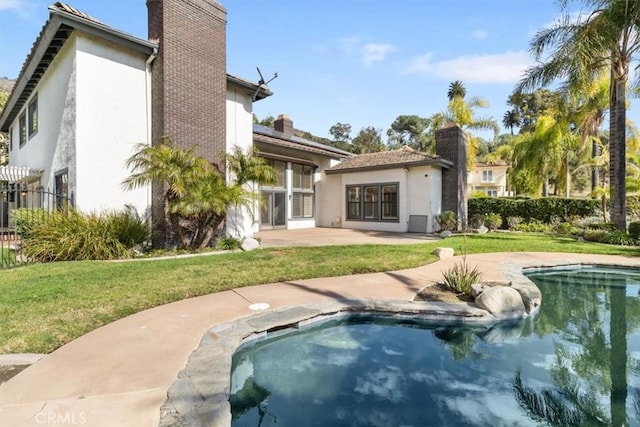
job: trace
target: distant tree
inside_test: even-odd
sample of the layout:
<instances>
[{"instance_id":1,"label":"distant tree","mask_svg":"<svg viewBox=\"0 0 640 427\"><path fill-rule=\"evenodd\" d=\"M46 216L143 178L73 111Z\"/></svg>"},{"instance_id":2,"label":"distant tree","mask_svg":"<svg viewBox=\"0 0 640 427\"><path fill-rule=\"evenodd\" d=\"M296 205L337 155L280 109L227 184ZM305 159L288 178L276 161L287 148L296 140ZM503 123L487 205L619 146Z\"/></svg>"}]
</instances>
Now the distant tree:
<instances>
[{"instance_id":1,"label":"distant tree","mask_svg":"<svg viewBox=\"0 0 640 427\"><path fill-rule=\"evenodd\" d=\"M559 93L545 88L542 88L530 93L520 91L516 91L509 96L507 104L513 107L511 110L514 114L514 120L517 116L517 122L512 126L517 126L521 128L521 132L534 131L537 119L542 115L549 114L552 110L556 109L560 99ZM510 124L505 123L506 113L502 123L508 128L512 128Z\"/></svg>"},{"instance_id":2,"label":"distant tree","mask_svg":"<svg viewBox=\"0 0 640 427\"><path fill-rule=\"evenodd\" d=\"M419 151L429 152L431 143L428 132L431 122L430 118L423 118L416 115L400 115L393 122L387 132L388 144L388 148L397 148L406 145Z\"/></svg>"},{"instance_id":3,"label":"distant tree","mask_svg":"<svg viewBox=\"0 0 640 427\"><path fill-rule=\"evenodd\" d=\"M351 151L351 136L350 136L352 128L350 124L338 122L329 129L329 133L331 134L333 138L332 145L340 149L347 151Z\"/></svg>"},{"instance_id":4,"label":"distant tree","mask_svg":"<svg viewBox=\"0 0 640 427\"><path fill-rule=\"evenodd\" d=\"M516 109L512 109L506 112L505 111L502 122L504 126L510 130L511 135L514 135L514 127L518 127L521 125L521 121L519 113Z\"/></svg>"},{"instance_id":5,"label":"distant tree","mask_svg":"<svg viewBox=\"0 0 640 427\"><path fill-rule=\"evenodd\" d=\"M352 142L352 152L358 154L378 152L385 150L385 146L382 141L381 130L369 125L368 127L361 129Z\"/></svg>"},{"instance_id":6,"label":"distant tree","mask_svg":"<svg viewBox=\"0 0 640 427\"><path fill-rule=\"evenodd\" d=\"M253 113L253 123L256 124L271 128L274 128L274 123L275 119L274 117L270 115L263 118L264 119L259 119L257 115Z\"/></svg>"},{"instance_id":7,"label":"distant tree","mask_svg":"<svg viewBox=\"0 0 640 427\"><path fill-rule=\"evenodd\" d=\"M466 89L463 84L461 80L457 80L449 84L449 89L447 95L450 102L457 98L462 99L466 96Z\"/></svg>"}]
</instances>

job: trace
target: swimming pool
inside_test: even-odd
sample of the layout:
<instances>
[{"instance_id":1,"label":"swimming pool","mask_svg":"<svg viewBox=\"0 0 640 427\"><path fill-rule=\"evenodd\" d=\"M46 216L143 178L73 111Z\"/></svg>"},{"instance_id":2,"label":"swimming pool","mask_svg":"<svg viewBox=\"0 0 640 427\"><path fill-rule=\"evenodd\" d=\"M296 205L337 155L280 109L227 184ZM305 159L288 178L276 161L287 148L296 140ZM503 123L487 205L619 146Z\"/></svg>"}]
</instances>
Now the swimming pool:
<instances>
[{"instance_id":1,"label":"swimming pool","mask_svg":"<svg viewBox=\"0 0 640 427\"><path fill-rule=\"evenodd\" d=\"M344 317L243 346L234 355L231 384L232 426L280 425L357 426L492 425L535 425L544 420L564 425L609 423L638 425L640 402L639 392L640 336L637 330L640 325L640 273L636 270L622 270L595 266L531 270L526 274L542 291L543 303L536 317L497 325L492 328L413 321L400 322L365 316Z\"/></svg>"}]
</instances>

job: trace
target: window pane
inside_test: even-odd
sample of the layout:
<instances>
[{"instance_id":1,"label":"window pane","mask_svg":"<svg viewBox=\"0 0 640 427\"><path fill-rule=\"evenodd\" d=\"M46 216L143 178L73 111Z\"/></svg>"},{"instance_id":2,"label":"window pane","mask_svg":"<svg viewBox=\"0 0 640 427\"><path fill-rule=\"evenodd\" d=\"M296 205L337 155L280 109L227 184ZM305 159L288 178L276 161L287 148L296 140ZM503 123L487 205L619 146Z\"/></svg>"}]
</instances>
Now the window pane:
<instances>
[{"instance_id":1,"label":"window pane","mask_svg":"<svg viewBox=\"0 0 640 427\"><path fill-rule=\"evenodd\" d=\"M313 169L311 166L307 165L303 167L303 172L302 179L301 188L306 189L312 189L312 179Z\"/></svg>"},{"instance_id":2,"label":"window pane","mask_svg":"<svg viewBox=\"0 0 640 427\"><path fill-rule=\"evenodd\" d=\"M20 146L24 145L26 143L27 135L26 120L26 116L27 115L23 114L20 116L19 123L19 136Z\"/></svg>"},{"instance_id":3,"label":"window pane","mask_svg":"<svg viewBox=\"0 0 640 427\"><path fill-rule=\"evenodd\" d=\"M38 127L38 101L37 97L30 102L28 109L28 125L29 137L37 133Z\"/></svg>"},{"instance_id":4,"label":"window pane","mask_svg":"<svg viewBox=\"0 0 640 427\"><path fill-rule=\"evenodd\" d=\"M309 218L313 217L313 202L314 198L313 194L304 194L303 196L304 202L303 215L305 218Z\"/></svg>"},{"instance_id":5,"label":"window pane","mask_svg":"<svg viewBox=\"0 0 640 427\"><path fill-rule=\"evenodd\" d=\"M286 166L285 162L276 160L270 160L269 165L276 171L276 181L273 185L274 187L283 188L285 187L285 172Z\"/></svg>"},{"instance_id":6,"label":"window pane","mask_svg":"<svg viewBox=\"0 0 640 427\"><path fill-rule=\"evenodd\" d=\"M303 201L302 194L300 193L295 193L293 194L292 203L292 215L294 218L298 218L302 217L303 207Z\"/></svg>"},{"instance_id":7,"label":"window pane","mask_svg":"<svg viewBox=\"0 0 640 427\"><path fill-rule=\"evenodd\" d=\"M398 198L397 185L383 185L382 188L382 219L390 220L391 219L398 219Z\"/></svg>"},{"instance_id":8,"label":"window pane","mask_svg":"<svg viewBox=\"0 0 640 427\"><path fill-rule=\"evenodd\" d=\"M361 219L361 187L347 187L347 219Z\"/></svg>"},{"instance_id":9,"label":"window pane","mask_svg":"<svg viewBox=\"0 0 640 427\"><path fill-rule=\"evenodd\" d=\"M378 186L365 186L364 189L364 201L363 205L364 211L364 219L378 219Z\"/></svg>"}]
</instances>

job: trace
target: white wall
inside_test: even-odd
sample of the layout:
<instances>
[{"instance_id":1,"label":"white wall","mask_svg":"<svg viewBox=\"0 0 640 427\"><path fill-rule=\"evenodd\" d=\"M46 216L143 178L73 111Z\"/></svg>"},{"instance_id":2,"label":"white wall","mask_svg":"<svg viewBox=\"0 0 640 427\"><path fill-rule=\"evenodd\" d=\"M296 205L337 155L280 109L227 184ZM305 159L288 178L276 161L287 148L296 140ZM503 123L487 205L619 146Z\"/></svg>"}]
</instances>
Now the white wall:
<instances>
[{"instance_id":1,"label":"white wall","mask_svg":"<svg viewBox=\"0 0 640 427\"><path fill-rule=\"evenodd\" d=\"M84 211L111 209L120 209L126 204L134 205L142 214L150 204L150 189L147 187L124 192L120 183L132 173L126 166L125 161L136 151L136 145L147 142L146 56L80 32L77 38L76 69L77 90L76 137L76 206Z\"/></svg>"},{"instance_id":2,"label":"white wall","mask_svg":"<svg viewBox=\"0 0 640 427\"><path fill-rule=\"evenodd\" d=\"M441 192L434 193L434 189L433 180L441 179L440 168L436 168L429 166L420 166L416 167L411 167L408 174L409 207L408 211L408 215L427 215L427 232L433 232L433 218L439 211L441 200Z\"/></svg>"},{"instance_id":3,"label":"white wall","mask_svg":"<svg viewBox=\"0 0 640 427\"><path fill-rule=\"evenodd\" d=\"M438 231L438 227L436 219L436 216L442 213L442 168L432 168L429 175L431 187L431 212L428 221L427 232L434 232Z\"/></svg>"},{"instance_id":4,"label":"white wall","mask_svg":"<svg viewBox=\"0 0 640 427\"><path fill-rule=\"evenodd\" d=\"M253 148L253 131L252 100L245 90L241 90L233 86L228 86L227 90L226 105L226 149L227 153L231 153L234 146L238 146L247 154L251 153ZM252 213L244 207L230 207L229 210L226 223L227 227L226 234L239 238L252 235L259 230L259 200L255 201ZM258 186L254 184L248 184L248 189L252 191L258 191ZM226 178L229 180L235 178L228 173Z\"/></svg>"},{"instance_id":5,"label":"white wall","mask_svg":"<svg viewBox=\"0 0 640 427\"><path fill-rule=\"evenodd\" d=\"M44 171L40 184L46 189L54 192L54 177L55 173L65 168L69 168L70 179L75 170L76 106L76 51L76 37L72 36L63 47L49 67L21 112L12 124L13 148L10 152L10 165L40 169ZM27 110L29 103L37 94L38 100L38 130L21 148L19 144L19 118L22 113ZM70 191L75 191L75 185L70 185Z\"/></svg>"},{"instance_id":6,"label":"white wall","mask_svg":"<svg viewBox=\"0 0 640 427\"><path fill-rule=\"evenodd\" d=\"M326 168L333 166L339 162L336 160L330 160L325 168L319 174L318 181L316 181L316 225L320 227L342 227L344 224L343 210L342 209L344 194L344 190L342 184L342 175L336 174L328 175L323 172Z\"/></svg>"}]
</instances>

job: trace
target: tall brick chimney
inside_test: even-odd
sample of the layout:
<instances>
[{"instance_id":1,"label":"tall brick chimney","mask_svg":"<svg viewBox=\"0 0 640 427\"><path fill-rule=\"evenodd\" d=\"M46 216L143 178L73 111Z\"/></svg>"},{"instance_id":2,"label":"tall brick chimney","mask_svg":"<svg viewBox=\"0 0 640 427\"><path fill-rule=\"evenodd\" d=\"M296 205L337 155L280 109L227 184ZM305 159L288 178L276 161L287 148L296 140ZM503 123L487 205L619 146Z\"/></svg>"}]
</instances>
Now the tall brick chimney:
<instances>
[{"instance_id":1,"label":"tall brick chimney","mask_svg":"<svg viewBox=\"0 0 640 427\"><path fill-rule=\"evenodd\" d=\"M293 135L293 123L289 116L284 114L280 114L274 121L274 129L286 135Z\"/></svg>"},{"instance_id":2,"label":"tall brick chimney","mask_svg":"<svg viewBox=\"0 0 640 427\"><path fill-rule=\"evenodd\" d=\"M451 161L454 165L449 169L442 169L442 211L451 211L457 214L458 220L458 230L463 230L467 228L468 219L467 160L467 138L463 130L456 123L450 123L435 131L436 149L436 154L442 158Z\"/></svg>"},{"instance_id":3,"label":"tall brick chimney","mask_svg":"<svg viewBox=\"0 0 640 427\"><path fill-rule=\"evenodd\" d=\"M148 16L148 37L159 43L158 55L152 64L152 140L154 145L160 143L164 137L170 138L176 146L185 148L195 146L198 154L213 163L220 163L220 154L226 150L226 9L214 0L147 0ZM163 232L163 245L167 245L169 238L164 217L164 188L156 184L152 190L152 215L155 223Z\"/></svg>"}]
</instances>

